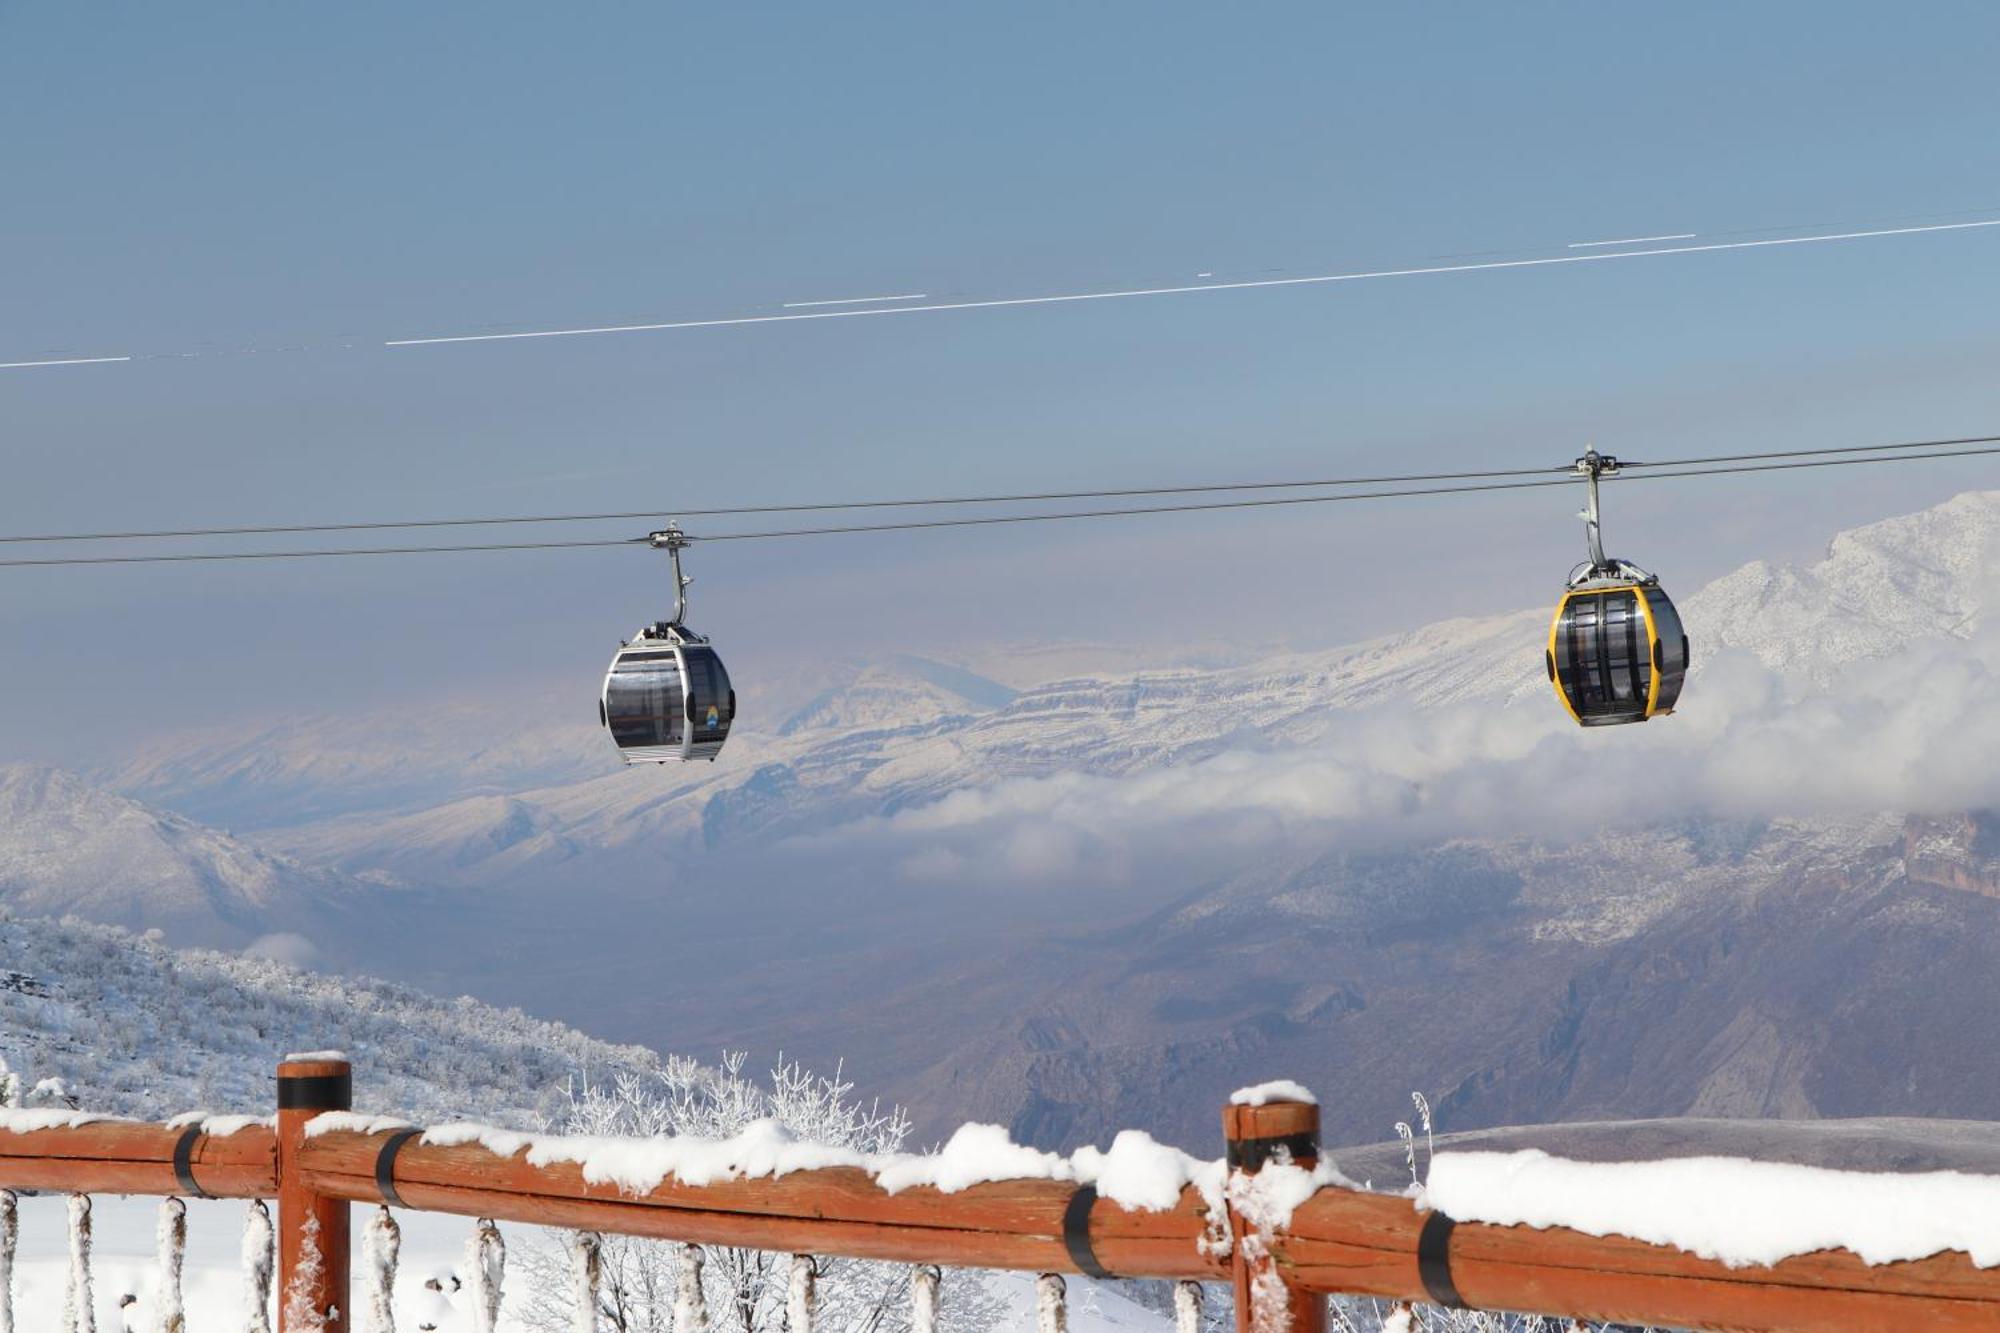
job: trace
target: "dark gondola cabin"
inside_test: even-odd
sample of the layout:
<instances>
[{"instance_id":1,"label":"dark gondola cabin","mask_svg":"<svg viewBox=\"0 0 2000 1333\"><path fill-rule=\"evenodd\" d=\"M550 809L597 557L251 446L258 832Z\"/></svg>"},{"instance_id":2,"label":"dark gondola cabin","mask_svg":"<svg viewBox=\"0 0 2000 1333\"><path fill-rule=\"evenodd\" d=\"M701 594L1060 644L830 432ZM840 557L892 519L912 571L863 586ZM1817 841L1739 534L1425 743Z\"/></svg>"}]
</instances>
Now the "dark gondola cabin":
<instances>
[{"instance_id":1,"label":"dark gondola cabin","mask_svg":"<svg viewBox=\"0 0 2000 1333\"><path fill-rule=\"evenodd\" d=\"M607 672L601 700L601 718L628 763L713 759L725 743L735 711L735 695L720 657L704 640L676 625L664 623L649 627L616 654Z\"/></svg>"},{"instance_id":2,"label":"dark gondola cabin","mask_svg":"<svg viewBox=\"0 0 2000 1333\"><path fill-rule=\"evenodd\" d=\"M1560 699L1575 720L1586 727L1643 721L1670 713L1679 697L1688 665L1688 641L1674 606L1658 583L1617 583L1593 581L1566 591L1553 619L1547 653L1548 673Z\"/></svg>"}]
</instances>

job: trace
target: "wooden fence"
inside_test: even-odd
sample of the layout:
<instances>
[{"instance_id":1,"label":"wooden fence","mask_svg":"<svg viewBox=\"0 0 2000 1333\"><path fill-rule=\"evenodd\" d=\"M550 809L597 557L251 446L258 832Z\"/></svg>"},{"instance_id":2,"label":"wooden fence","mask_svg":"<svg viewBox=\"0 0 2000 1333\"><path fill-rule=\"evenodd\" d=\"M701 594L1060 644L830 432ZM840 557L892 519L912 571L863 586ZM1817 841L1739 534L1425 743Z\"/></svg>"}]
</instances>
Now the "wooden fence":
<instances>
[{"instance_id":1,"label":"wooden fence","mask_svg":"<svg viewBox=\"0 0 2000 1333\"><path fill-rule=\"evenodd\" d=\"M1960 1252L1872 1267L1846 1251L1819 1252L1767 1266L1733 1268L1667 1247L1560 1230L1455 1223L1399 1197L1323 1186L1266 1232L1231 1206L1226 1232L1193 1186L1169 1210L1130 1211L1072 1182L1036 1179L985 1183L947 1194L925 1186L888 1194L862 1169L835 1168L693 1186L669 1179L643 1194L588 1180L576 1163L540 1165L475 1144L432 1145L410 1130L306 1132L312 1118L350 1106L351 1068L331 1058L280 1064L275 1129L259 1124L224 1135L162 1124L104 1121L0 1133L0 1189L277 1200L280 1333L346 1333L349 1302L349 1205L358 1203L681 1242L930 1265L1224 1282L1234 1287L1238 1333L1322 1333L1330 1293L1637 1324L1732 1330L2000 1330L2000 1269L1981 1270ZM1277 1160L1311 1166L1318 1153L1317 1107L1278 1102L1224 1107L1225 1152L1239 1183Z\"/></svg>"}]
</instances>

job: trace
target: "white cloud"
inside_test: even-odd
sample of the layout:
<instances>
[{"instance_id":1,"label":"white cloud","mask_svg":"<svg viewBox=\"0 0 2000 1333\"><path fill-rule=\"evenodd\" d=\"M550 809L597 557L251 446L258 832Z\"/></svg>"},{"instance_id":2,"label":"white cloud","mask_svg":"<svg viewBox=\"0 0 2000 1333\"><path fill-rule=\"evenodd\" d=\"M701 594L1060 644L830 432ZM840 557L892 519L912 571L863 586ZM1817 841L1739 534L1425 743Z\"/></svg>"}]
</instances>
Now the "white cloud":
<instances>
[{"instance_id":1,"label":"white cloud","mask_svg":"<svg viewBox=\"0 0 2000 1333\"><path fill-rule=\"evenodd\" d=\"M247 955L297 967L308 968L314 965L320 957L320 950L313 942L302 935L290 932L280 932L262 936L244 948L243 952Z\"/></svg>"},{"instance_id":2,"label":"white cloud","mask_svg":"<svg viewBox=\"0 0 2000 1333\"><path fill-rule=\"evenodd\" d=\"M1745 653L1725 653L1704 664L1675 717L1636 727L1579 730L1544 696L1503 706L1393 707L1341 716L1325 740L1308 748L1230 751L1202 761L1122 775L1065 771L960 790L930 804L855 822L805 844L859 867L887 858L904 881L1117 885L1164 876L1190 881L1274 856L1318 854L1335 846L1419 845L1452 836L1562 838L1606 826L1636 826L1693 815L1741 818L1961 809L2000 802L2000 635L1924 641L1890 657L1854 664L1829 688L1795 687Z\"/></svg>"}]
</instances>

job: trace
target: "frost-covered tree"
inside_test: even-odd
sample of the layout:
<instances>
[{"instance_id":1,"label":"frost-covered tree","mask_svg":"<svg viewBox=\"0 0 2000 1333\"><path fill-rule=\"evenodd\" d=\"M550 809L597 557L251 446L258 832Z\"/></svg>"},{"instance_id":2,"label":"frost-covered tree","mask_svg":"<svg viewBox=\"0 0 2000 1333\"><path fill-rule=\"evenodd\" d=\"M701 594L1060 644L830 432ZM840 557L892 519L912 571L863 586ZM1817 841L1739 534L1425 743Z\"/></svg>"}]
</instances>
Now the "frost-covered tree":
<instances>
[{"instance_id":1,"label":"frost-covered tree","mask_svg":"<svg viewBox=\"0 0 2000 1333\"><path fill-rule=\"evenodd\" d=\"M1551 1317L1468 1310L1451 1310L1422 1305L1393 1304L1375 1300L1336 1298L1329 1306L1329 1333L1428 1333L1661 1333L1655 1329L1626 1325L1598 1324Z\"/></svg>"},{"instance_id":2,"label":"frost-covered tree","mask_svg":"<svg viewBox=\"0 0 2000 1333\"><path fill-rule=\"evenodd\" d=\"M652 1074L624 1073L608 1084L571 1082L564 1112L551 1128L567 1134L598 1136L688 1135L711 1139L730 1138L756 1122L772 1120L796 1138L878 1154L900 1149L911 1129L903 1109L860 1100L838 1068L830 1078L783 1060L762 1080L746 1074L744 1053L734 1052L712 1067L674 1056ZM599 1326L621 1333L671 1333L679 1270L676 1245L605 1235L600 1249ZM702 1291L714 1333L782 1333L786 1324L790 1256L730 1247L703 1246ZM909 1333L910 1266L822 1257L816 1284L815 1333ZM575 1328L574 1246L545 1240L522 1255L523 1321L532 1329L566 1333ZM943 1313L952 1333L982 1333L998 1324L1006 1309L975 1276L943 1286Z\"/></svg>"}]
</instances>

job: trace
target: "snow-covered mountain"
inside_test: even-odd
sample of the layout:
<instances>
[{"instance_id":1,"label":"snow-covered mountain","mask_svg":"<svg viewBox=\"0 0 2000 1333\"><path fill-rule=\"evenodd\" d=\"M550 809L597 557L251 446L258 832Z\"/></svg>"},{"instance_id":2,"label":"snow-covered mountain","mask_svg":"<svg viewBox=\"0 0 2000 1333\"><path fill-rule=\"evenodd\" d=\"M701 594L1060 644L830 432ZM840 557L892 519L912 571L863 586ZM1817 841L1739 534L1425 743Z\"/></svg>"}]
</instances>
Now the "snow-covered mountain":
<instances>
[{"instance_id":1,"label":"snow-covered mountain","mask_svg":"<svg viewBox=\"0 0 2000 1333\"><path fill-rule=\"evenodd\" d=\"M297 818L301 803L283 783L257 824L269 846L351 871L383 870L416 882L489 884L571 876L671 856L823 831L858 819L906 811L952 794L1050 774L1124 775L1171 768L1233 750L1282 750L1310 746L1367 709L1493 705L1525 710L1550 725L1541 653L1546 609L1431 624L1342 649L1271 656L1249 664L1056 678L1016 690L906 659L855 673L768 729L744 728L722 764L622 772L586 719L562 734L580 750L564 765L493 768L482 755L464 760L486 789L415 807L386 799L402 788L385 782L374 795L342 797L369 814L325 819ZM1720 654L1743 652L1795 689L1819 687L1849 665L1921 642L1970 636L1993 571L2000 493L1968 493L1934 509L1840 534L1823 560L1803 568L1754 563L1700 590L1677 589L1697 652L1689 703L1700 704L1703 675ZM242 766L266 738L256 737L225 762L210 748L178 760L160 752L113 780L125 790L168 791L188 808L253 799ZM436 744L418 731L409 770L441 764ZM281 746L287 755L312 749L310 733Z\"/></svg>"},{"instance_id":2,"label":"snow-covered mountain","mask_svg":"<svg viewBox=\"0 0 2000 1333\"><path fill-rule=\"evenodd\" d=\"M1882 521L1836 535L1823 559L1804 567L1753 562L1704 588L1685 607L1690 626L1699 626L1703 644L1746 650L1772 669L1824 685L1847 663L1886 656L1922 640L1969 637L1981 622L1981 614L2000 582L2000 492L1967 492L1925 511Z\"/></svg>"},{"instance_id":3,"label":"snow-covered mountain","mask_svg":"<svg viewBox=\"0 0 2000 1333\"><path fill-rule=\"evenodd\" d=\"M570 718L549 708L545 698L429 699L368 717L301 715L149 740L123 763L89 776L133 797L206 821L244 830L361 813L436 805L452 799L584 780L615 768L596 734L572 723L589 719L588 696ZM504 728L492 725L496 715L509 719Z\"/></svg>"},{"instance_id":4,"label":"snow-covered mountain","mask_svg":"<svg viewBox=\"0 0 2000 1333\"><path fill-rule=\"evenodd\" d=\"M1544 611L1446 623L1332 652L1286 655L1245 667L1161 670L1058 680L1015 691L974 678L952 690L893 665L862 672L850 683L811 701L772 732L741 731L723 764L623 771L607 753L599 774L575 781L472 796L401 814L367 814L263 829L259 840L305 859L432 883L513 881L586 869L592 855L655 857L828 828L859 817L900 810L998 780L1062 771L1117 774L1191 761L1246 742L1260 746L1306 745L1321 735L1333 714L1393 701L1429 705L1505 696L1540 678L1534 642ZM196 771L184 768L180 781L198 781Z\"/></svg>"},{"instance_id":5,"label":"snow-covered mountain","mask_svg":"<svg viewBox=\"0 0 2000 1333\"><path fill-rule=\"evenodd\" d=\"M383 890L338 872L313 868L175 814L153 808L92 785L64 771L41 765L0 765L0 901L20 915L76 915L137 930L160 929L175 943L237 948L282 932L316 934Z\"/></svg>"}]
</instances>

